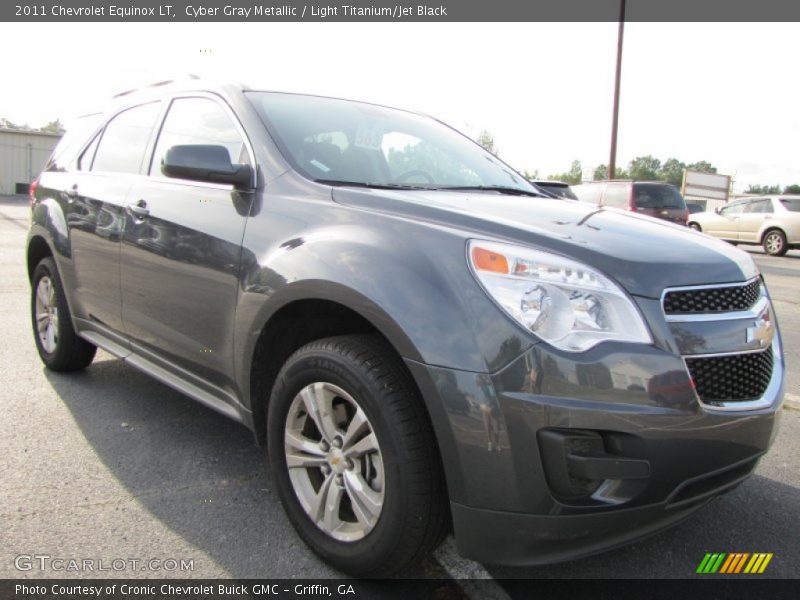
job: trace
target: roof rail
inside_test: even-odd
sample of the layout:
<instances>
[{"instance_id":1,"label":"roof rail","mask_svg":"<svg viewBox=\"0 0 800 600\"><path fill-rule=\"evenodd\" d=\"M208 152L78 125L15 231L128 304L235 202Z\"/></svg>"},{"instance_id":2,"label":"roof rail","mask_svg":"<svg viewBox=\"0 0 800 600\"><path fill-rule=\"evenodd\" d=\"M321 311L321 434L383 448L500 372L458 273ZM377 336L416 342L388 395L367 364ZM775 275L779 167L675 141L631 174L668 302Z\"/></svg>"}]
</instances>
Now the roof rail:
<instances>
[{"instance_id":1,"label":"roof rail","mask_svg":"<svg viewBox=\"0 0 800 600\"><path fill-rule=\"evenodd\" d=\"M183 77L159 81L141 87L133 88L118 93L113 95L112 98L117 98L125 96L145 88L159 87L180 81L185 79L194 80L198 80L199 76L192 74L188 74Z\"/></svg>"}]
</instances>

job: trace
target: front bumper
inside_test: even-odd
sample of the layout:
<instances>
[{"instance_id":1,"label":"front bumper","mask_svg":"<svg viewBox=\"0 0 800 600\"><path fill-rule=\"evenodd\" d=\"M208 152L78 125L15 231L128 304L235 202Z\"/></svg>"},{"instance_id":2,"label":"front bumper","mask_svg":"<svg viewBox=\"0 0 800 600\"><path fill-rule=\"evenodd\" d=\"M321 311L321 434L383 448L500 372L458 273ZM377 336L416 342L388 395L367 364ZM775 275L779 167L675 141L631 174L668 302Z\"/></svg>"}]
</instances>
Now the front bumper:
<instances>
[{"instance_id":1,"label":"front bumper","mask_svg":"<svg viewBox=\"0 0 800 600\"><path fill-rule=\"evenodd\" d=\"M536 345L497 374L490 375L429 366L407 361L420 387L434 422L446 473L457 546L464 556L491 564L527 565L559 561L591 554L649 535L682 519L748 477L774 439L783 389L783 364L775 370L776 385L770 386L769 397L759 410L736 412L716 411L699 403L682 358L657 347L605 343L578 357L559 353L543 344ZM571 472L573 455L553 456L552 446L543 443L543 431L569 437L572 432L595 436L601 446L601 471L616 460L646 463L645 475L640 472L633 480L587 481ZM577 481L576 489L564 489L564 482Z\"/></svg>"}]
</instances>

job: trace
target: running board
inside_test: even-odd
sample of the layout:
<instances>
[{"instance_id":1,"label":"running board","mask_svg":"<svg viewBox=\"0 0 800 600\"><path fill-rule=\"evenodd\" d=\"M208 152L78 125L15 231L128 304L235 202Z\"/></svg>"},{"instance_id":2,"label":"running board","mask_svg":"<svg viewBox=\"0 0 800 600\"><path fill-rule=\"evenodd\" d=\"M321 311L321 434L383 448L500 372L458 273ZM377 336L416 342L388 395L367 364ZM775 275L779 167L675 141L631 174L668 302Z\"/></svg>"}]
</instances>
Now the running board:
<instances>
[{"instance_id":1,"label":"running board","mask_svg":"<svg viewBox=\"0 0 800 600\"><path fill-rule=\"evenodd\" d=\"M77 333L87 341L101 348L162 383L214 410L240 423L247 425L241 413L232 405L196 385L139 355L112 340L97 331L81 331Z\"/></svg>"}]
</instances>

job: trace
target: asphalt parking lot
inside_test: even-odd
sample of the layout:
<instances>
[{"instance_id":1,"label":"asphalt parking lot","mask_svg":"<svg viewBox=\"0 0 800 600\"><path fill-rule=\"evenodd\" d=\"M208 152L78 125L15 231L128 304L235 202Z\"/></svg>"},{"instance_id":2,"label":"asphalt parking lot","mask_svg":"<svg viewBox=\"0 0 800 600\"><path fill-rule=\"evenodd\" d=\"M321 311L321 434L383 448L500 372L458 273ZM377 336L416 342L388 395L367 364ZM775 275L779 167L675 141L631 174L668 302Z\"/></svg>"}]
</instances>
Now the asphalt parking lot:
<instances>
[{"instance_id":1,"label":"asphalt parking lot","mask_svg":"<svg viewBox=\"0 0 800 600\"><path fill-rule=\"evenodd\" d=\"M83 576L79 573L17 569L15 556L36 554L82 559L148 558L193 560L193 571L142 570L101 573L93 576L245 578L341 578L306 549L286 520L268 474L261 450L255 447L250 432L102 352L85 372L66 376L45 371L37 357L31 335L28 312L29 287L24 268L24 245L29 213L26 198L0 197L0 322L2 333L0 348L0 436L2 440L0 502L0 578ZM796 533L800 517L800 374L800 251L778 259L750 250L770 286L783 334L788 368L787 399L777 440L753 477L682 524L636 544L583 560L544 567L513 569L479 565L459 558L449 540L434 558L403 576L443 578L673 578L692 577L705 552L773 552L767 575L774 577L796 577L800 548Z\"/></svg>"}]
</instances>

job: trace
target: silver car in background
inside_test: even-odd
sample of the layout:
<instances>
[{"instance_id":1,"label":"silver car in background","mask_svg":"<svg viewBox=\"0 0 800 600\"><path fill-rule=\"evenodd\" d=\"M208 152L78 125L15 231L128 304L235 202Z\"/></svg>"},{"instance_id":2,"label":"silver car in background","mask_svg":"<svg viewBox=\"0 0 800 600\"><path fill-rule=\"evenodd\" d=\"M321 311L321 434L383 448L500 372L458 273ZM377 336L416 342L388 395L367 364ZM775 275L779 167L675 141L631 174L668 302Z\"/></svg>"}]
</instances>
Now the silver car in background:
<instances>
[{"instance_id":1,"label":"silver car in background","mask_svg":"<svg viewBox=\"0 0 800 600\"><path fill-rule=\"evenodd\" d=\"M762 245L766 253L775 256L783 256L790 249L800 247L800 195L775 195L737 200L713 212L691 214L688 225L694 229L727 241L744 244Z\"/></svg>"}]
</instances>

